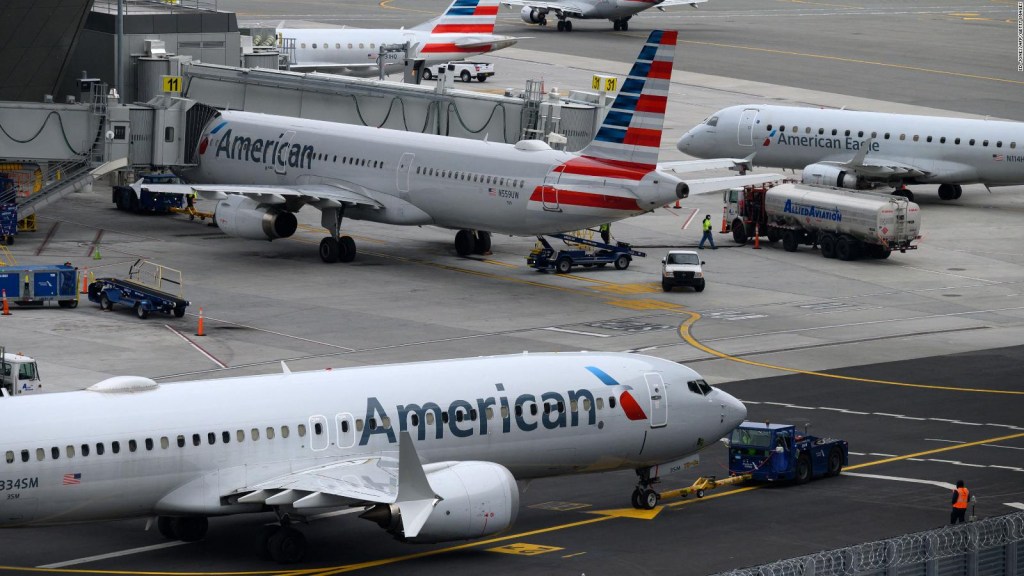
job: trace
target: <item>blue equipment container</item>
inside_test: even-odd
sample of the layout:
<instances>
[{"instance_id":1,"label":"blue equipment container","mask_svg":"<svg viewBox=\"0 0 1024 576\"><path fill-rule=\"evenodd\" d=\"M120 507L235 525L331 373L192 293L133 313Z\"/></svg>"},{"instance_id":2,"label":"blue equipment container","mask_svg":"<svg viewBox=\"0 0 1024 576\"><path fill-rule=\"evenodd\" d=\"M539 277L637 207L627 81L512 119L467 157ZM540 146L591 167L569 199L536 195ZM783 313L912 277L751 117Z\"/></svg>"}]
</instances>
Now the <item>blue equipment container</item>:
<instances>
[{"instance_id":1,"label":"blue equipment container","mask_svg":"<svg viewBox=\"0 0 1024 576\"><path fill-rule=\"evenodd\" d=\"M4 290L9 300L18 305L42 305L49 302L56 302L60 307L73 308L78 305L78 269L69 264L61 265L42 265L8 266L0 267L0 289Z\"/></svg>"}]
</instances>

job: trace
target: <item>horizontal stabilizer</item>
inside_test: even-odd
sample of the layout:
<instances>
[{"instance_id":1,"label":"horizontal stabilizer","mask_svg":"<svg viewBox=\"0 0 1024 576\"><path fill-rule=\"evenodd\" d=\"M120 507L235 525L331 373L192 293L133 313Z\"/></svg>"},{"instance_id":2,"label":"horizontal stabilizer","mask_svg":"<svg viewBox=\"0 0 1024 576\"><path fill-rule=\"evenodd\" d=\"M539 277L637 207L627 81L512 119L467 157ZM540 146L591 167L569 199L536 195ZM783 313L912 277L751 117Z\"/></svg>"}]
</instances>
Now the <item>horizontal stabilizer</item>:
<instances>
[{"instance_id":1,"label":"horizontal stabilizer","mask_svg":"<svg viewBox=\"0 0 1024 576\"><path fill-rule=\"evenodd\" d=\"M753 154L743 159L727 158L662 162L658 164L658 169L678 174L717 169L744 170L752 170L752 164Z\"/></svg>"},{"instance_id":2,"label":"horizontal stabilizer","mask_svg":"<svg viewBox=\"0 0 1024 576\"><path fill-rule=\"evenodd\" d=\"M698 179L683 179L689 189L689 196L700 194L722 191L730 188L761 184L767 182L781 180L784 176L774 173L763 173L738 176L729 176Z\"/></svg>"}]
</instances>

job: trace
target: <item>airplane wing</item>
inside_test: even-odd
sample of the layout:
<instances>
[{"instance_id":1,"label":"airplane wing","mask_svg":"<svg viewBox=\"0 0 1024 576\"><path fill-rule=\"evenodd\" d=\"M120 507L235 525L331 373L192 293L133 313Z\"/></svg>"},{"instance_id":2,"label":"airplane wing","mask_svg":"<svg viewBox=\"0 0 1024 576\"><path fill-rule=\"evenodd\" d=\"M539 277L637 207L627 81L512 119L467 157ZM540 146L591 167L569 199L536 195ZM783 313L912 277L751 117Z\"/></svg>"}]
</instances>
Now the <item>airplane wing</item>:
<instances>
[{"instance_id":1,"label":"airplane wing","mask_svg":"<svg viewBox=\"0 0 1024 576\"><path fill-rule=\"evenodd\" d=\"M667 7L671 7L685 5L689 5L697 9L697 5L703 3L707 2L709 0L665 0L657 4L656 8L663 11Z\"/></svg>"},{"instance_id":2,"label":"airplane wing","mask_svg":"<svg viewBox=\"0 0 1024 576\"><path fill-rule=\"evenodd\" d=\"M136 192L143 190L176 194L189 194L196 192L203 198L209 200L221 200L232 194L247 196L262 204L282 204L297 205L295 209L305 204L311 204L317 207L336 207L341 204L349 204L383 208L382 204L355 189L337 184L315 184L284 186L262 185L214 185L192 184L145 184L140 181L132 185Z\"/></svg>"},{"instance_id":3,"label":"airplane wing","mask_svg":"<svg viewBox=\"0 0 1024 576\"><path fill-rule=\"evenodd\" d=\"M691 196L695 195L721 191L726 189L748 185L755 185L782 179L784 175L773 173L761 173L738 176L731 176L715 177L699 179L682 179L688 187L688 195Z\"/></svg>"},{"instance_id":4,"label":"airplane wing","mask_svg":"<svg viewBox=\"0 0 1024 576\"><path fill-rule=\"evenodd\" d=\"M571 2L539 2L527 0L501 0L501 4L507 7L516 6L523 6L544 11L548 11L569 16L582 17L587 7L582 5Z\"/></svg>"},{"instance_id":5,"label":"airplane wing","mask_svg":"<svg viewBox=\"0 0 1024 576\"><path fill-rule=\"evenodd\" d=\"M834 165L848 171L856 173L870 179L888 179L893 176L904 177L920 177L930 175L930 171L920 169L914 166L900 162L887 160L883 158L873 157L869 159L863 158L856 158L847 162L824 161L819 163Z\"/></svg>"},{"instance_id":6,"label":"airplane wing","mask_svg":"<svg viewBox=\"0 0 1024 576\"><path fill-rule=\"evenodd\" d=\"M290 70L297 72L319 70L352 71L377 70L377 63L365 63L361 64L357 63L318 62L305 62L303 63L294 63L289 66Z\"/></svg>"}]
</instances>

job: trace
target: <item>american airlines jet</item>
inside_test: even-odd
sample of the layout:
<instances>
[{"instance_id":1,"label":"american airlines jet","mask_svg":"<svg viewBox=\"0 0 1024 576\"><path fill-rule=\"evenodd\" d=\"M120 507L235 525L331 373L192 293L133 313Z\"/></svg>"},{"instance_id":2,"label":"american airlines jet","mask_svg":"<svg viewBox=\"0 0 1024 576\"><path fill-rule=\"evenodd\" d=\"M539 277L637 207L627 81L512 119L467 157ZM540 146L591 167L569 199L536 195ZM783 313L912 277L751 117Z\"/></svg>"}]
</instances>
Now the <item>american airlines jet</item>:
<instances>
[{"instance_id":1,"label":"american airlines jet","mask_svg":"<svg viewBox=\"0 0 1024 576\"><path fill-rule=\"evenodd\" d=\"M908 184L939 184L938 193L943 200L960 199L963 185L980 183L987 187L1024 185L1024 124L1017 122L953 118L772 105L741 105L721 109L681 137L677 145L680 151L703 159L725 155L754 156L753 164L777 168L802 169L804 183L854 188L892 186L897 194L913 199Z\"/></svg>"},{"instance_id":2,"label":"american airlines jet","mask_svg":"<svg viewBox=\"0 0 1024 576\"><path fill-rule=\"evenodd\" d=\"M410 43L409 58L424 58L428 65L469 58L513 45L520 39L493 34L498 10L498 0L455 0L440 17L408 29L316 28L312 29L282 28L277 29L279 38L290 38L295 40L294 62L290 63L290 69L298 71L316 70L356 76L377 76L379 71L380 46L386 44ZM385 72L400 69L405 65L399 53L385 53Z\"/></svg>"},{"instance_id":3,"label":"american airlines jet","mask_svg":"<svg viewBox=\"0 0 1024 576\"><path fill-rule=\"evenodd\" d=\"M0 527L31 526L155 516L159 530L166 538L193 541L205 537L209 517L273 511L279 523L265 527L258 538L265 554L281 562L298 562L306 549L305 538L292 524L323 512L354 508L399 539L411 542L436 542L477 538L507 530L515 521L519 505L518 479L632 469L639 475L631 500L636 508L655 508L660 495L652 488L660 475L676 472L745 419L744 404L707 384L695 371L669 360L622 353L525 354L292 373L282 362L283 373L164 384L142 377L116 376L77 392L0 398Z\"/></svg>"},{"instance_id":4,"label":"american airlines jet","mask_svg":"<svg viewBox=\"0 0 1024 576\"><path fill-rule=\"evenodd\" d=\"M455 249L459 255L487 252L491 244L490 233L530 236L567 232L644 213L691 194L762 182L764 174L682 179L677 173L742 165L744 161L727 159L657 164L676 41L676 31L653 31L649 37L592 143L577 154L555 150L542 141L524 140L515 145L246 112L216 111L197 133L196 166L181 174L192 184L183 188L218 202L215 219L222 231L234 237L269 240L291 236L297 229L296 212L307 203L321 210L321 223L331 234L320 243L320 257L324 262L353 261L357 251L352 237L339 235L342 217L399 225L433 225L456 230ZM150 191L181 192L183 185L145 185ZM189 115L211 108L193 107Z\"/></svg>"},{"instance_id":5,"label":"american airlines jet","mask_svg":"<svg viewBox=\"0 0 1024 576\"><path fill-rule=\"evenodd\" d=\"M614 31L627 31L629 20L638 13L651 8L656 8L663 12L665 8L687 4L695 8L708 0L554 0L546 1L524 0L500 0L506 7L521 6L520 18L526 23L546 26L548 14L553 13L557 19L557 31L572 32L572 19L606 19L612 21Z\"/></svg>"}]
</instances>

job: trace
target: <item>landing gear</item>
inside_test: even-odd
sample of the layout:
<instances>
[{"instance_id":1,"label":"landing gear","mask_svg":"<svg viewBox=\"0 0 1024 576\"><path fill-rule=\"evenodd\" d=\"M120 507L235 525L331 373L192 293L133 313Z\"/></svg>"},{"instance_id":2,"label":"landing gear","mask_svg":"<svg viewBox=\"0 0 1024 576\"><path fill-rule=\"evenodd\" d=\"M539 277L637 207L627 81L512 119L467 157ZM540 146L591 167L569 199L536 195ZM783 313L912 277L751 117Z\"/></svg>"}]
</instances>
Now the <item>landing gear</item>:
<instances>
[{"instance_id":1,"label":"landing gear","mask_svg":"<svg viewBox=\"0 0 1024 576\"><path fill-rule=\"evenodd\" d=\"M193 542L198 541L204 538L208 530L208 521L206 517L176 517L160 516L157 523L158 529L162 536L171 540L179 540L187 542Z\"/></svg>"},{"instance_id":2,"label":"landing gear","mask_svg":"<svg viewBox=\"0 0 1024 576\"><path fill-rule=\"evenodd\" d=\"M613 20L613 27L614 31L628 31L628 25L629 17L621 19Z\"/></svg>"},{"instance_id":3,"label":"landing gear","mask_svg":"<svg viewBox=\"0 0 1024 576\"><path fill-rule=\"evenodd\" d=\"M914 201L914 196L913 192L904 186L902 186L895 190L892 194L896 196L901 196L912 202Z\"/></svg>"},{"instance_id":4,"label":"landing gear","mask_svg":"<svg viewBox=\"0 0 1024 576\"><path fill-rule=\"evenodd\" d=\"M462 229L457 232L455 240L455 248L458 255L464 257L473 254L483 255L489 253L491 248L491 237L489 232L483 231L475 231L466 229Z\"/></svg>"},{"instance_id":5,"label":"landing gear","mask_svg":"<svg viewBox=\"0 0 1024 576\"><path fill-rule=\"evenodd\" d=\"M941 184L938 189L938 194L941 200L955 200L960 198L962 194L962 187L959 185L945 184Z\"/></svg>"},{"instance_id":6,"label":"landing gear","mask_svg":"<svg viewBox=\"0 0 1024 576\"><path fill-rule=\"evenodd\" d=\"M261 557L265 559L271 559L279 563L288 564L300 562L304 558L307 547L306 539L302 533L286 524L280 525L266 525L261 531L259 541L259 552Z\"/></svg>"},{"instance_id":7,"label":"landing gear","mask_svg":"<svg viewBox=\"0 0 1024 576\"><path fill-rule=\"evenodd\" d=\"M631 496L631 502L634 508L650 510L656 507L660 498L660 494L652 488L659 480L657 477L651 478L651 468L644 468L642 469L637 469L638 483Z\"/></svg>"},{"instance_id":8,"label":"landing gear","mask_svg":"<svg viewBox=\"0 0 1024 576\"><path fill-rule=\"evenodd\" d=\"M322 260L326 263L342 262L346 263L354 260L357 252L356 245L353 239L348 236L340 236L340 227L344 211L344 206L337 208L322 208L321 213L321 225L330 232L331 236L322 240L319 247L319 253Z\"/></svg>"},{"instance_id":9,"label":"landing gear","mask_svg":"<svg viewBox=\"0 0 1024 576\"><path fill-rule=\"evenodd\" d=\"M572 21L564 18L558 20L556 27L558 31L571 32L572 30Z\"/></svg>"}]
</instances>

